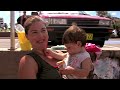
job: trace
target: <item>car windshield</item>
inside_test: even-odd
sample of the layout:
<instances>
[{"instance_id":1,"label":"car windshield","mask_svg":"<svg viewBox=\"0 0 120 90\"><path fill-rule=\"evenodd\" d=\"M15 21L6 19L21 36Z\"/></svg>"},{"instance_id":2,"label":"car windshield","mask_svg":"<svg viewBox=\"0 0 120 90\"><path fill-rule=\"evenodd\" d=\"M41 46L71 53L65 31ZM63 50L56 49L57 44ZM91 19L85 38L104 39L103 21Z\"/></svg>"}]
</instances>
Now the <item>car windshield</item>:
<instances>
[{"instance_id":1,"label":"car windshield","mask_svg":"<svg viewBox=\"0 0 120 90\"><path fill-rule=\"evenodd\" d=\"M83 11L41 11L41 14L73 14L82 15L86 15L88 14Z\"/></svg>"}]
</instances>

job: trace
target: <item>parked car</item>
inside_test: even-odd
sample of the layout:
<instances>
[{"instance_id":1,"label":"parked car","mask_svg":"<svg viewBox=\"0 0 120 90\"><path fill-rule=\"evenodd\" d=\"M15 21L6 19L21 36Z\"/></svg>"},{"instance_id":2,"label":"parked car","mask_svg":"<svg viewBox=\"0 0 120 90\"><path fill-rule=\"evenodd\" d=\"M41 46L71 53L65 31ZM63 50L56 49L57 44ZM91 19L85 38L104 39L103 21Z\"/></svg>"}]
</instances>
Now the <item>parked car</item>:
<instances>
[{"instance_id":1,"label":"parked car","mask_svg":"<svg viewBox=\"0 0 120 90\"><path fill-rule=\"evenodd\" d=\"M116 29L115 29L112 31L111 38L115 38L118 37Z\"/></svg>"},{"instance_id":2,"label":"parked car","mask_svg":"<svg viewBox=\"0 0 120 90\"><path fill-rule=\"evenodd\" d=\"M86 14L83 13L85 12L75 11L53 11L55 12L51 11L45 12L46 11L41 11L40 14L40 18L41 16L44 20L48 21L49 24L47 28L48 30L49 37L49 41L50 41L55 45L61 45L62 43L62 38L64 31L68 28L74 23L78 24L76 25L78 26L86 31L87 35L87 43L93 43L100 46L101 47L103 47L105 40L107 40L111 37L110 36L112 33L113 28L111 28L111 19L103 17L97 16L93 16Z\"/></svg>"}]
</instances>

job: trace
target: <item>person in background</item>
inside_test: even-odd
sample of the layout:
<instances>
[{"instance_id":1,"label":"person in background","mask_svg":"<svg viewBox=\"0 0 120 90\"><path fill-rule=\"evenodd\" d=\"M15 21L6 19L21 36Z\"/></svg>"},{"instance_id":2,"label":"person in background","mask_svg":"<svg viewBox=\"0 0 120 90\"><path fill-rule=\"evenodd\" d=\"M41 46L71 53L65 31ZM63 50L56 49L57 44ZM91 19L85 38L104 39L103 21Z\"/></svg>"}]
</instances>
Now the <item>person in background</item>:
<instances>
[{"instance_id":1,"label":"person in background","mask_svg":"<svg viewBox=\"0 0 120 90\"><path fill-rule=\"evenodd\" d=\"M39 16L38 12L31 12L32 17L34 15L35 15Z\"/></svg>"},{"instance_id":2,"label":"person in background","mask_svg":"<svg viewBox=\"0 0 120 90\"><path fill-rule=\"evenodd\" d=\"M29 16L30 15L26 15L26 11L23 11L23 15L18 18L17 20L17 24L22 24L20 25L24 26L24 22L26 21Z\"/></svg>"},{"instance_id":3,"label":"person in background","mask_svg":"<svg viewBox=\"0 0 120 90\"><path fill-rule=\"evenodd\" d=\"M63 58L63 61L61 61L57 62L57 64L59 68L60 73L63 75L63 78L68 79L87 79L88 76L90 71L94 68L93 67L92 61L90 55L86 50L85 48L86 42L86 35L85 31L78 27L79 26L73 25L65 31L63 35L63 39L62 40L64 45L65 45L67 52L68 53L60 53L62 54L51 51L53 50L48 50L46 51L48 55L49 55L57 59L62 60Z\"/></svg>"},{"instance_id":4,"label":"person in background","mask_svg":"<svg viewBox=\"0 0 120 90\"><path fill-rule=\"evenodd\" d=\"M31 43L33 50L32 48L31 52L25 55L20 59L18 73L18 78L21 79L62 79L62 77L58 70L57 66L56 68L56 63L59 61L51 56L48 56L48 54L46 54L46 50L48 45L48 37L49 39L48 33L46 27L46 22L41 19L40 17L35 15L36 16L32 16L27 19L24 24L25 32L27 38Z\"/></svg>"},{"instance_id":5,"label":"person in background","mask_svg":"<svg viewBox=\"0 0 120 90\"><path fill-rule=\"evenodd\" d=\"M4 28L6 32L8 28L8 27L7 23L4 23Z\"/></svg>"}]
</instances>

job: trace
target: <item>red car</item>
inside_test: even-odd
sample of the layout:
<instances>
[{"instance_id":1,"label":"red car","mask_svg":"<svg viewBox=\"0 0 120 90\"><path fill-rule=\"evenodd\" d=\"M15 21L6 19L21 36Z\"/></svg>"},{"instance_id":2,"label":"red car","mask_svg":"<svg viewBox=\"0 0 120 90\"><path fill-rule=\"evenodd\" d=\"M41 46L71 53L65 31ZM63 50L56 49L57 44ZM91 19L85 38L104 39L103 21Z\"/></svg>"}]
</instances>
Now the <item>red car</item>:
<instances>
[{"instance_id":1,"label":"red car","mask_svg":"<svg viewBox=\"0 0 120 90\"><path fill-rule=\"evenodd\" d=\"M60 45L63 43L61 42L64 31L74 23L77 24L77 25L85 30L87 34L87 42L92 43L93 43L100 46L101 47L103 47L105 40L107 40L111 37L110 36L112 33L113 28L111 28L111 19L103 17L96 16L92 16L84 13L79 12L71 13L73 12L68 13L68 11L66 12L60 12L56 11L56 13L54 10L54 13L50 11L46 12L48 13L41 12L40 15L41 17L47 21L48 21L49 25L47 28L48 29L49 37L49 41L50 41L55 45Z\"/></svg>"}]
</instances>

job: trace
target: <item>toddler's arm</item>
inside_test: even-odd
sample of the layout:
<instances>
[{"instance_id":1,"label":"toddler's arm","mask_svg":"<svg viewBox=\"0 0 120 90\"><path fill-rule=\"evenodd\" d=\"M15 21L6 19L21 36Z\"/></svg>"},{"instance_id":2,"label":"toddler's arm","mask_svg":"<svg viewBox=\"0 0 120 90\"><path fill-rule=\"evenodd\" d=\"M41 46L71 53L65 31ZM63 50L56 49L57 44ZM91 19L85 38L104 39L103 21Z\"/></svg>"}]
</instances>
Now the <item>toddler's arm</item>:
<instances>
[{"instance_id":1,"label":"toddler's arm","mask_svg":"<svg viewBox=\"0 0 120 90\"><path fill-rule=\"evenodd\" d=\"M49 56L50 56L54 58L59 60L63 60L66 56L68 54L61 52L63 51L58 50L54 51L50 49L47 49L45 52L46 55Z\"/></svg>"}]
</instances>

